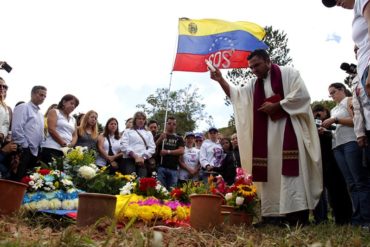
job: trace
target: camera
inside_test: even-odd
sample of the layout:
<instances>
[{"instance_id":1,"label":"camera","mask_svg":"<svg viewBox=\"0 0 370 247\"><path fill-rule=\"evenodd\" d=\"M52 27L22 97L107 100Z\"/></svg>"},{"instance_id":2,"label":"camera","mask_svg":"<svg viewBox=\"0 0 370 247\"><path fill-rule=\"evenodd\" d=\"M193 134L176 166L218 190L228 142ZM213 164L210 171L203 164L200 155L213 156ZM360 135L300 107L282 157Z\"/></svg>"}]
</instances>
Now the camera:
<instances>
[{"instance_id":1,"label":"camera","mask_svg":"<svg viewBox=\"0 0 370 247\"><path fill-rule=\"evenodd\" d=\"M344 63L346 62L342 63L340 66L340 69L344 70L346 73L352 75L357 74L357 67L356 65L351 63L352 64Z\"/></svg>"},{"instance_id":2,"label":"camera","mask_svg":"<svg viewBox=\"0 0 370 247\"><path fill-rule=\"evenodd\" d=\"M3 61L4 62L0 62L0 69L4 69L6 72L10 73L12 69L12 68L7 62Z\"/></svg>"},{"instance_id":3,"label":"camera","mask_svg":"<svg viewBox=\"0 0 370 247\"><path fill-rule=\"evenodd\" d=\"M317 128L321 127L322 124L321 115L320 113L316 113L314 117L315 123ZM327 131L334 130L336 129L336 125L332 125L330 126L327 128L325 129L329 130Z\"/></svg>"}]
</instances>

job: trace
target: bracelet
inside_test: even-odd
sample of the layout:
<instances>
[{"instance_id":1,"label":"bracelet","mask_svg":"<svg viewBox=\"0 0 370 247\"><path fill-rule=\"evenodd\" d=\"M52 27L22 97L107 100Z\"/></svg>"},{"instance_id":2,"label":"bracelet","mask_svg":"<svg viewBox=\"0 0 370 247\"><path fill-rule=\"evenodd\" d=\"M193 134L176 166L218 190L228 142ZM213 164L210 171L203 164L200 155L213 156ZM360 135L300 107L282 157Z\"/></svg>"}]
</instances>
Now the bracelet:
<instances>
[{"instance_id":1,"label":"bracelet","mask_svg":"<svg viewBox=\"0 0 370 247\"><path fill-rule=\"evenodd\" d=\"M338 124L339 122L339 120L336 116L335 118L335 124Z\"/></svg>"}]
</instances>

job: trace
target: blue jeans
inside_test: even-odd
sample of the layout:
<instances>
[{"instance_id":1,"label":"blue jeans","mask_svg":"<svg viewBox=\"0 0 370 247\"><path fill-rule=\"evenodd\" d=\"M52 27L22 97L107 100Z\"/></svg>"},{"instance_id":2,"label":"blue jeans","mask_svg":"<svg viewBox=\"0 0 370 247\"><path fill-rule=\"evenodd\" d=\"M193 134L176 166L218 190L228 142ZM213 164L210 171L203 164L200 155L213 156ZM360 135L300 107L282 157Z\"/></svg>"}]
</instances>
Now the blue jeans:
<instances>
[{"instance_id":1,"label":"blue jeans","mask_svg":"<svg viewBox=\"0 0 370 247\"><path fill-rule=\"evenodd\" d=\"M164 187L167 187L165 188L170 191L171 187L176 187L178 182L178 170L175 170L159 166L157 172L157 178Z\"/></svg>"},{"instance_id":2,"label":"blue jeans","mask_svg":"<svg viewBox=\"0 0 370 247\"><path fill-rule=\"evenodd\" d=\"M359 147L356 141L352 141L341 145L333 149L334 155L338 165L342 173L348 187L351 195L353 208L352 221L353 225L370 225L370 178L368 169L362 165L362 151Z\"/></svg>"}]
</instances>

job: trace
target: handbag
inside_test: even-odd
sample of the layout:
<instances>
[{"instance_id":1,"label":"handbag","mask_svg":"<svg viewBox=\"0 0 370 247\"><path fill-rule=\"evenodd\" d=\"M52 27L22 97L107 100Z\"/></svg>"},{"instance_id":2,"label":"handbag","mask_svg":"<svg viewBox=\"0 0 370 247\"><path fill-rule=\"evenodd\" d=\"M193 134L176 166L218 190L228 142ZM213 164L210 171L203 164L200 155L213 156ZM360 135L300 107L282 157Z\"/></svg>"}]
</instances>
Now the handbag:
<instances>
[{"instance_id":1,"label":"handbag","mask_svg":"<svg viewBox=\"0 0 370 247\"><path fill-rule=\"evenodd\" d=\"M154 170L156 167L156 162L155 158L151 157L152 158L147 159L145 163L146 163L147 168L152 169L150 170ZM148 146L143 136L135 129L135 130L139 136L140 136L143 141L146 148L146 150L148 150Z\"/></svg>"}]
</instances>

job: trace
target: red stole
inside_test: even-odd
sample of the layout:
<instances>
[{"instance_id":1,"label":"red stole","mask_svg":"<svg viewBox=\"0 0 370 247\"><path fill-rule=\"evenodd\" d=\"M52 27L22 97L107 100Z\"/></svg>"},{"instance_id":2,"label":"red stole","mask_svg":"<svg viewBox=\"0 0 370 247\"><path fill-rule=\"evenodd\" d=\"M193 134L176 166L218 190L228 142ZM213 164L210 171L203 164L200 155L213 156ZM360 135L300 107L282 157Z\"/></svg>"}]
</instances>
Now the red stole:
<instances>
[{"instance_id":1,"label":"red stole","mask_svg":"<svg viewBox=\"0 0 370 247\"><path fill-rule=\"evenodd\" d=\"M269 101L265 96L263 79L256 79L253 97L253 148L252 171L253 180L259 182L267 182L267 170L268 164L267 160L268 148L268 115L265 113L257 110L266 100ZM299 176L299 158L297 138L296 137L291 120L290 115L281 108L281 111L271 116L274 120L278 115L278 118L287 118L284 132L283 151L282 175L289 176ZM271 73L271 86L274 93L280 95L277 97L273 97L275 101L277 98L284 99L284 93L280 68L275 64L271 64L270 75Z\"/></svg>"}]
</instances>

